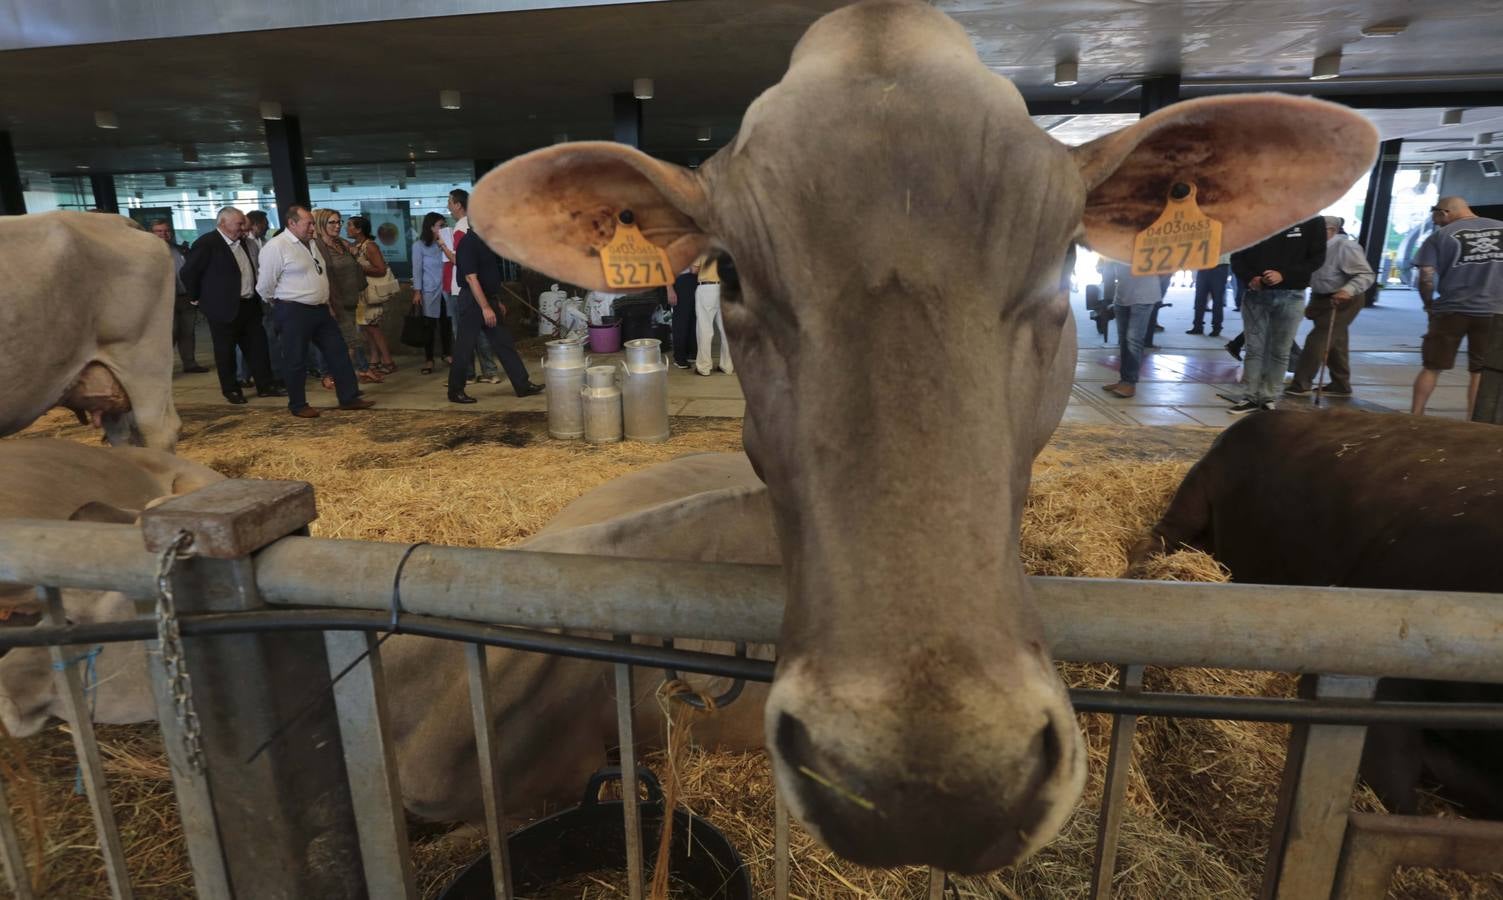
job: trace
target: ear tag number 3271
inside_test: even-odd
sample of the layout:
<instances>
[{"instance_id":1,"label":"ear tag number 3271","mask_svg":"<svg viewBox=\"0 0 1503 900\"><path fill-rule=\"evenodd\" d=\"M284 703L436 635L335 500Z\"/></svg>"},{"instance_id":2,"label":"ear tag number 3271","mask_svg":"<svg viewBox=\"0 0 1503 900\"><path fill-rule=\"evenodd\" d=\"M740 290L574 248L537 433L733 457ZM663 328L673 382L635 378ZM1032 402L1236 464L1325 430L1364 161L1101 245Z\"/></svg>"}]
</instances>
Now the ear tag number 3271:
<instances>
[{"instance_id":1,"label":"ear tag number 3271","mask_svg":"<svg viewBox=\"0 0 1503 900\"><path fill-rule=\"evenodd\" d=\"M599 250L604 278L609 289L635 290L667 285L673 282L672 270L666 251L643 236L635 222L633 213L628 210L620 213L614 235L608 244Z\"/></svg>"},{"instance_id":2,"label":"ear tag number 3271","mask_svg":"<svg viewBox=\"0 0 1503 900\"><path fill-rule=\"evenodd\" d=\"M1165 209L1152 225L1138 233L1134 241L1132 263L1132 275L1163 275L1182 270L1213 268L1221 255L1222 223L1204 215L1196 201L1196 187L1192 184L1176 183L1171 190Z\"/></svg>"}]
</instances>

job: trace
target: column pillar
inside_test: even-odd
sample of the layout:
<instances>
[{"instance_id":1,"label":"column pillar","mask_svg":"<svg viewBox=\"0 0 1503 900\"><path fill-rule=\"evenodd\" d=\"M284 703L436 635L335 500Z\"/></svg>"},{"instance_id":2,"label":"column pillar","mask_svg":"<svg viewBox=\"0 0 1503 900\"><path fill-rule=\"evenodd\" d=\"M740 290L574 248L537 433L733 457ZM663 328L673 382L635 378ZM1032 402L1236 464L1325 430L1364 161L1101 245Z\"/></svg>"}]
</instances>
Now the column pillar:
<instances>
[{"instance_id":1,"label":"column pillar","mask_svg":"<svg viewBox=\"0 0 1503 900\"><path fill-rule=\"evenodd\" d=\"M639 100L630 92L613 94L613 139L617 142L623 143L640 149L642 142L643 110L643 102Z\"/></svg>"},{"instance_id":2,"label":"column pillar","mask_svg":"<svg viewBox=\"0 0 1503 900\"><path fill-rule=\"evenodd\" d=\"M285 115L281 120L264 120L272 172L274 190L280 224L286 226L288 206L298 205L308 207L311 203L299 119L293 115Z\"/></svg>"},{"instance_id":3,"label":"column pillar","mask_svg":"<svg viewBox=\"0 0 1503 900\"><path fill-rule=\"evenodd\" d=\"M26 212L19 170L9 132L0 130L0 215L20 215Z\"/></svg>"},{"instance_id":4,"label":"column pillar","mask_svg":"<svg viewBox=\"0 0 1503 900\"><path fill-rule=\"evenodd\" d=\"M1389 229L1389 222L1393 184L1398 167L1403 139L1391 139L1381 143L1379 156L1369 177L1358 240L1365 250L1370 264L1378 277L1367 296L1369 305L1376 293L1378 285L1386 274L1383 269L1383 251Z\"/></svg>"},{"instance_id":5,"label":"column pillar","mask_svg":"<svg viewBox=\"0 0 1503 900\"><path fill-rule=\"evenodd\" d=\"M89 177L94 201L94 207L108 212L118 212L119 204L113 175L105 173L91 173Z\"/></svg>"}]
</instances>

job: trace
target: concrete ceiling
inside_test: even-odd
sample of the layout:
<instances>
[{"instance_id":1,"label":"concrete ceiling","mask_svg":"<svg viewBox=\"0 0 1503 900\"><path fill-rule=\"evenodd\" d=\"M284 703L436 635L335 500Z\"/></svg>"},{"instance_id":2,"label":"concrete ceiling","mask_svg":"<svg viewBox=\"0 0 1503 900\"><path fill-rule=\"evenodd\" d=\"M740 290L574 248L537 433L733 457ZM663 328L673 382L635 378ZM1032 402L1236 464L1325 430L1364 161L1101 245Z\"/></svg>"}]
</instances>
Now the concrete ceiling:
<instances>
[{"instance_id":1,"label":"concrete ceiling","mask_svg":"<svg viewBox=\"0 0 1503 900\"><path fill-rule=\"evenodd\" d=\"M299 117L313 166L414 159L501 159L551 142L561 132L574 139L611 137L611 93L630 90L633 77L652 76L657 96L645 105L644 145L656 155L682 162L708 154L733 134L745 105L780 76L793 45L809 23L841 0L671 0L667 2L483 14L0 52L0 127L9 130L27 172L160 171L267 164L258 100L276 100ZM1214 0L935 0L967 29L986 63L1013 80L1030 101L1091 105L1111 99L1130 102L1143 75L1180 72L1187 95L1269 87L1306 91L1314 55L1342 48L1342 79L1318 84L1326 93L1415 94L1416 110L1370 110L1385 137L1413 138L1406 160L1464 157L1476 132L1503 131L1503 107L1472 105L1460 126L1440 129L1436 92L1503 92L1503 0L1464 0L1420 6L1404 0L1344 0L1337 2ZM1073 143L1109 126L1107 120L1082 116L1055 123L1055 136ZM1053 87L1054 61L1069 55L1080 60L1079 86ZM1408 25L1398 37L1361 37L1363 27L1398 20ZM463 110L440 110L437 92L446 87L462 91ZM114 111L121 128L108 131L94 127L94 110ZM194 143L199 162L185 164L180 146ZM695 140L702 126L712 127L712 142Z\"/></svg>"}]
</instances>

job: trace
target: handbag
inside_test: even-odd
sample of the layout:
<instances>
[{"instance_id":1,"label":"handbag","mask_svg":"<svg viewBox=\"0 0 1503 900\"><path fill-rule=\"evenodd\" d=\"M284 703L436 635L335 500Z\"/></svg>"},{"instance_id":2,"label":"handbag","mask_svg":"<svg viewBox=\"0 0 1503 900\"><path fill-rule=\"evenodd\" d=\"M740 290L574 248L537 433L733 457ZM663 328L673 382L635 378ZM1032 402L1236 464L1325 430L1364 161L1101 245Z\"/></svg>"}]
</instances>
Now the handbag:
<instances>
[{"instance_id":1,"label":"handbag","mask_svg":"<svg viewBox=\"0 0 1503 900\"><path fill-rule=\"evenodd\" d=\"M388 265L386 271L379 276L366 275L366 305L371 306L380 306L397 293L400 286ZM364 257L364 244L359 251L360 256Z\"/></svg>"},{"instance_id":2,"label":"handbag","mask_svg":"<svg viewBox=\"0 0 1503 900\"><path fill-rule=\"evenodd\" d=\"M424 316L420 306L413 306L404 318L400 339L401 343L406 346L422 349L427 347L429 340L429 320Z\"/></svg>"}]
</instances>

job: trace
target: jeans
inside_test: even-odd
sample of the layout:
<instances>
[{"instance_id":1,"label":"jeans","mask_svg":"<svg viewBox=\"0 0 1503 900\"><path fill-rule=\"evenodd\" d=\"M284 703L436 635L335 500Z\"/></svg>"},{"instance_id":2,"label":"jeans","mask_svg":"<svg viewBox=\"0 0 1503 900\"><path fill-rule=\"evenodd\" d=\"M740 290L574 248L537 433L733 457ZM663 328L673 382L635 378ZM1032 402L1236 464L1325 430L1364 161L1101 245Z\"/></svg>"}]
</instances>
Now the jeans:
<instances>
[{"instance_id":1,"label":"jeans","mask_svg":"<svg viewBox=\"0 0 1503 900\"><path fill-rule=\"evenodd\" d=\"M1115 305L1115 318L1117 325L1120 358L1119 379L1121 383L1134 385L1138 382L1143 350L1155 308L1155 304L1138 304L1129 306Z\"/></svg>"},{"instance_id":2,"label":"jeans","mask_svg":"<svg viewBox=\"0 0 1503 900\"><path fill-rule=\"evenodd\" d=\"M292 302L280 302L273 305L273 315L281 330L284 355L284 375L290 411L295 413L307 405L304 374L307 364L307 355L310 343L319 348L336 383L336 392L340 405L348 405L359 397L358 384L339 325L326 305L311 306Z\"/></svg>"},{"instance_id":3,"label":"jeans","mask_svg":"<svg viewBox=\"0 0 1503 900\"><path fill-rule=\"evenodd\" d=\"M1192 322L1195 329L1201 329L1208 309L1211 316L1211 330L1218 333L1222 328L1226 289L1230 265L1219 265L1210 269L1198 270L1195 275L1194 316Z\"/></svg>"},{"instance_id":4,"label":"jeans","mask_svg":"<svg viewBox=\"0 0 1503 900\"><path fill-rule=\"evenodd\" d=\"M1260 403L1272 403L1281 395L1290 352L1290 345L1302 319L1305 295L1303 290L1247 290L1243 300L1242 311L1246 344L1243 361L1246 386L1245 400Z\"/></svg>"},{"instance_id":5,"label":"jeans","mask_svg":"<svg viewBox=\"0 0 1503 900\"><path fill-rule=\"evenodd\" d=\"M521 396L528 387L530 380L525 364L515 349L512 337L504 325L498 320L496 326L486 327L479 305L465 288L456 300L458 332L449 378L448 389L450 398L463 394L477 344L488 344L506 372L517 395Z\"/></svg>"},{"instance_id":6,"label":"jeans","mask_svg":"<svg viewBox=\"0 0 1503 900\"><path fill-rule=\"evenodd\" d=\"M697 334L697 351L694 368L702 375L710 375L713 370L712 361L712 344L717 331L720 338L720 368L729 375L734 372L720 306L721 285L717 283L700 283L695 292L695 315Z\"/></svg>"}]
</instances>

